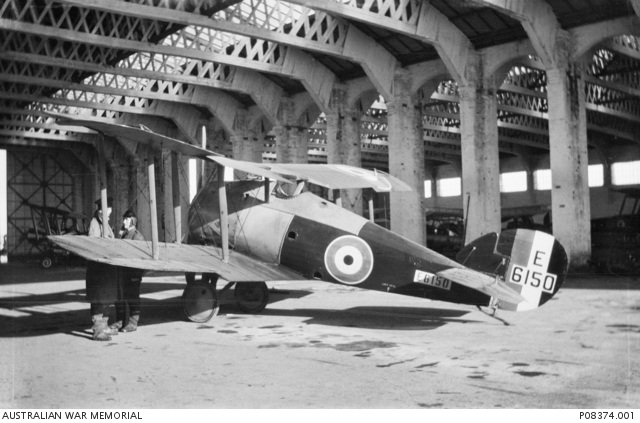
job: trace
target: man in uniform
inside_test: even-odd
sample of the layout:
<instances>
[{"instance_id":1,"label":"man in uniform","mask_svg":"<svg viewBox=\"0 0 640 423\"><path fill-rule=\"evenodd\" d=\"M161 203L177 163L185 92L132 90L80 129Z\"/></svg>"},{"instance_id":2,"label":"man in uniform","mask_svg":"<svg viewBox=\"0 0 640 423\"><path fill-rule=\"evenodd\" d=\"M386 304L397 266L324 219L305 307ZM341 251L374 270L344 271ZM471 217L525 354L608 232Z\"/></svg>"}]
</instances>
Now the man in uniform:
<instances>
[{"instance_id":1,"label":"man in uniform","mask_svg":"<svg viewBox=\"0 0 640 423\"><path fill-rule=\"evenodd\" d=\"M117 335L119 331L109 328L108 323L110 305L117 299L118 285L118 272L117 267L97 262L89 261L87 265L86 276L86 298L90 303L93 325L92 329L93 333L93 339L99 341L111 341L111 335ZM106 217L102 216L101 200L96 200L97 209L91 222L89 228L88 236L108 238L115 238L109 224L102 226L103 217L107 222L112 211L112 198L107 199Z\"/></svg>"},{"instance_id":2,"label":"man in uniform","mask_svg":"<svg viewBox=\"0 0 640 423\"><path fill-rule=\"evenodd\" d=\"M140 290L142 277L144 270L125 267L118 267L119 274L120 288L118 291L118 299L115 304L116 310L116 322L110 326L111 329L122 332L131 332L136 331L140 315ZM127 211L123 216L123 226L119 234L119 238L128 240L141 241L145 240L142 234L136 229L137 221L136 214L132 211ZM128 321L126 320L127 308L129 311L129 316Z\"/></svg>"}]
</instances>

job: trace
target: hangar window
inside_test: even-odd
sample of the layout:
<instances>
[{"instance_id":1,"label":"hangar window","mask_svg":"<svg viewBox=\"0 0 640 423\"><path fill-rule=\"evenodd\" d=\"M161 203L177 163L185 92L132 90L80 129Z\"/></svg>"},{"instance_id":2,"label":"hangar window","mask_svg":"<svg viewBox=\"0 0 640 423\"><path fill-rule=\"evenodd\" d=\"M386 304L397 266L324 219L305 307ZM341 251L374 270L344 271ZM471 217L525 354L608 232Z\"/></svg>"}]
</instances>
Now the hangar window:
<instances>
[{"instance_id":1,"label":"hangar window","mask_svg":"<svg viewBox=\"0 0 640 423\"><path fill-rule=\"evenodd\" d=\"M600 187L604 185L604 168L602 164L598 164L594 165L588 165L588 181L589 187Z\"/></svg>"},{"instance_id":2,"label":"hangar window","mask_svg":"<svg viewBox=\"0 0 640 423\"><path fill-rule=\"evenodd\" d=\"M621 185L640 184L640 161L633 161L631 162L622 162L614 163L611 168L612 170L612 181L613 185Z\"/></svg>"},{"instance_id":3,"label":"hangar window","mask_svg":"<svg viewBox=\"0 0 640 423\"><path fill-rule=\"evenodd\" d=\"M431 180L428 180L424 181L424 194L425 198L431 198L432 196L432 184Z\"/></svg>"},{"instance_id":4,"label":"hangar window","mask_svg":"<svg viewBox=\"0 0 640 423\"><path fill-rule=\"evenodd\" d=\"M540 170L534 171L534 190L550 190L552 185L551 174L551 169L542 169ZM589 187L600 187L604 185L604 168L602 164L588 165L588 179Z\"/></svg>"},{"instance_id":5,"label":"hangar window","mask_svg":"<svg viewBox=\"0 0 640 423\"><path fill-rule=\"evenodd\" d=\"M534 190L551 190L551 169L541 169L534 171Z\"/></svg>"},{"instance_id":6,"label":"hangar window","mask_svg":"<svg viewBox=\"0 0 640 423\"><path fill-rule=\"evenodd\" d=\"M437 189L439 197L448 197L457 196L461 195L461 180L460 176L455 178L447 178L441 179L437 181Z\"/></svg>"},{"instance_id":7,"label":"hangar window","mask_svg":"<svg viewBox=\"0 0 640 423\"><path fill-rule=\"evenodd\" d=\"M518 172L512 172L504 173L500 175L500 192L510 193L511 192L522 192L527 191L527 171L520 171Z\"/></svg>"}]
</instances>

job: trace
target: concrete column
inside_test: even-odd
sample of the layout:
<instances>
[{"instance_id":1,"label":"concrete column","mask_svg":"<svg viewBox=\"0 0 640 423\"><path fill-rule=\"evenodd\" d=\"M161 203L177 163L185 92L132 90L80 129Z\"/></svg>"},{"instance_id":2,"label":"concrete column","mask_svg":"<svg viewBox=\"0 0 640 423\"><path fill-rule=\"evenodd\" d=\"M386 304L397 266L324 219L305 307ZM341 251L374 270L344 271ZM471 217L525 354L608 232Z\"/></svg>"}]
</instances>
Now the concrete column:
<instances>
[{"instance_id":1,"label":"concrete column","mask_svg":"<svg viewBox=\"0 0 640 423\"><path fill-rule=\"evenodd\" d=\"M393 98L387 103L388 115L389 159L389 170L391 175L397 177L406 183L412 188L412 192L392 192L390 198L391 230L405 237L422 245L426 245L426 222L423 204L424 198L425 158L424 152L423 129L421 107L417 94L411 92L409 75L405 73L396 73Z\"/></svg>"},{"instance_id":2,"label":"concrete column","mask_svg":"<svg viewBox=\"0 0 640 423\"><path fill-rule=\"evenodd\" d=\"M333 89L330 105L330 111L326 113L327 124L326 128L327 146L327 164L344 164L361 168L362 162L360 131L360 112L346 104L346 88L342 86ZM347 209L359 215L363 214L363 199L362 190L342 190L341 195L342 206Z\"/></svg>"},{"instance_id":3,"label":"concrete column","mask_svg":"<svg viewBox=\"0 0 640 423\"><path fill-rule=\"evenodd\" d=\"M278 124L272 129L276 136L276 159L278 163L308 163L308 135L307 128L301 127L298 120L294 102L292 99L287 98L282 100L278 114Z\"/></svg>"},{"instance_id":4,"label":"concrete column","mask_svg":"<svg viewBox=\"0 0 640 423\"><path fill-rule=\"evenodd\" d=\"M501 227L500 222L499 159L498 141L496 83L492 80L479 80L475 86L471 84L459 88L460 100L461 135L462 157L462 179L463 211L469 210L466 228L466 243L470 242L483 235L492 232L500 232Z\"/></svg>"},{"instance_id":5,"label":"concrete column","mask_svg":"<svg viewBox=\"0 0 640 423\"><path fill-rule=\"evenodd\" d=\"M565 67L561 66L547 71L547 92L549 112L550 158L552 177L552 218L554 235L569 253L571 267L585 265L591 254L590 213L590 202L588 182L587 130L584 83L580 64L575 63Z\"/></svg>"},{"instance_id":6,"label":"concrete column","mask_svg":"<svg viewBox=\"0 0 640 423\"><path fill-rule=\"evenodd\" d=\"M239 160L254 162L262 162L262 147L261 143L264 139L264 134L258 134L256 129L251 130L248 110L237 110L234 126L234 132L231 136L231 140L233 152L233 158Z\"/></svg>"}]
</instances>

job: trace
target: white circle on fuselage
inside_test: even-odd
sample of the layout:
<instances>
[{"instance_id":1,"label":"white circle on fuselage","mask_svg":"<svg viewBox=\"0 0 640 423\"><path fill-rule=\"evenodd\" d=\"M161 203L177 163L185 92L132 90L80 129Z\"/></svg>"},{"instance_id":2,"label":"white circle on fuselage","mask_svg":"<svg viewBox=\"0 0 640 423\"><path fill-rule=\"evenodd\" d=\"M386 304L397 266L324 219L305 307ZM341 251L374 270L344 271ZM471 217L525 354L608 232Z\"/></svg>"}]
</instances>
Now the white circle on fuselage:
<instances>
[{"instance_id":1,"label":"white circle on fuselage","mask_svg":"<svg viewBox=\"0 0 640 423\"><path fill-rule=\"evenodd\" d=\"M363 257L359 250L352 246L343 246L336 252L335 259L335 263L337 268L343 273L348 275L352 275L359 271L362 267L363 261Z\"/></svg>"},{"instance_id":2,"label":"white circle on fuselage","mask_svg":"<svg viewBox=\"0 0 640 423\"><path fill-rule=\"evenodd\" d=\"M366 242L357 236L348 235L337 238L329 244L325 252L324 260L326 268L331 276L340 282L347 284L357 284L362 282L367 279L372 270L374 261L372 250Z\"/></svg>"}]
</instances>

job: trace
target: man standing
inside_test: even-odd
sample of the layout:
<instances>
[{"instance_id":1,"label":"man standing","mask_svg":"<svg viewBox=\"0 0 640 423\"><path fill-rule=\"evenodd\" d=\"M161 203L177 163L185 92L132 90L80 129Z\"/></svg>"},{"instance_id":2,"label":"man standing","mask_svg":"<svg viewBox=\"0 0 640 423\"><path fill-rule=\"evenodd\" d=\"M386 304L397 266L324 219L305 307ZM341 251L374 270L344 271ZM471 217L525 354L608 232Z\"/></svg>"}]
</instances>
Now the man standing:
<instances>
[{"instance_id":1,"label":"man standing","mask_svg":"<svg viewBox=\"0 0 640 423\"><path fill-rule=\"evenodd\" d=\"M108 327L109 310L110 306L117 299L118 285L118 272L116 267L98 262L89 261L87 265L86 276L86 297L91 305L91 313L93 324L93 339L99 341L111 341L111 335L117 335L117 330L113 330ZM89 228L88 236L108 238L114 238L114 234L108 224L103 226L102 221L103 218L102 213L101 201L100 199L95 202L97 209L91 222ZM108 222L112 209L112 198L108 198L107 202L106 215L104 218Z\"/></svg>"},{"instance_id":2,"label":"man standing","mask_svg":"<svg viewBox=\"0 0 640 423\"><path fill-rule=\"evenodd\" d=\"M121 286L118 292L118 299L115 304L116 310L116 322L110 326L111 329L123 332L131 332L136 331L140 315L140 293L142 276L145 270L124 267L118 267ZM141 241L145 240L142 234L136 229L137 221L135 213L131 211L127 211L123 216L123 226L119 234L119 238L128 240ZM128 322L126 321L127 309L129 310L129 317Z\"/></svg>"}]
</instances>

